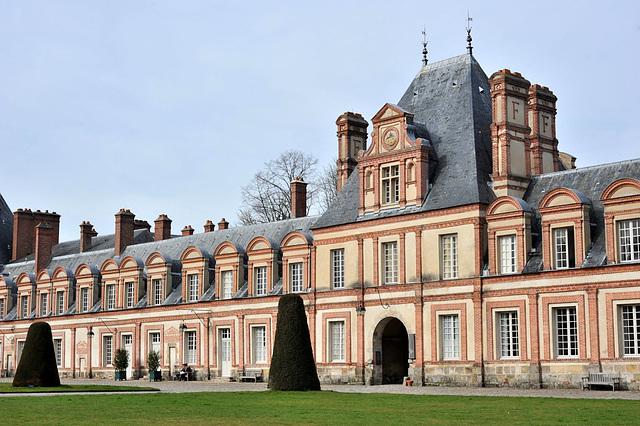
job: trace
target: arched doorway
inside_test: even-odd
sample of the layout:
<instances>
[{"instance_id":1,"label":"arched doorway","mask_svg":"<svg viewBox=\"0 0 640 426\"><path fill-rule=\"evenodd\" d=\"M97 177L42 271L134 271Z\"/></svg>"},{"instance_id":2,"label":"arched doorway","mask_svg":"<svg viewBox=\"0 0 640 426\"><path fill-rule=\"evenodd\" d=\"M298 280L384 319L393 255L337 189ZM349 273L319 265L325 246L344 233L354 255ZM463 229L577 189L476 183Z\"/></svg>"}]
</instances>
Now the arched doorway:
<instances>
[{"instance_id":1,"label":"arched doorway","mask_svg":"<svg viewBox=\"0 0 640 426\"><path fill-rule=\"evenodd\" d=\"M374 363L373 384L401 384L404 377L408 375L408 333L403 323L396 318L390 317L382 320L377 326L373 336Z\"/></svg>"}]
</instances>

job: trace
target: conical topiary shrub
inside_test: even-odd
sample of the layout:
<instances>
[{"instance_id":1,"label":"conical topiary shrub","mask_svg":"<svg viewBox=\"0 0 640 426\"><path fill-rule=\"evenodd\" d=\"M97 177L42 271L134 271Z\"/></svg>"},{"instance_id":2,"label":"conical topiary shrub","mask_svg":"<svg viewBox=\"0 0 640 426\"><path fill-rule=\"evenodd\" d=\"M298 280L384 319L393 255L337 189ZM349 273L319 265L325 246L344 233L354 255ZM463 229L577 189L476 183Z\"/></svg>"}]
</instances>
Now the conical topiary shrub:
<instances>
[{"instance_id":1,"label":"conical topiary shrub","mask_svg":"<svg viewBox=\"0 0 640 426\"><path fill-rule=\"evenodd\" d=\"M298 294L288 294L281 297L278 306L277 326L272 359L269 374L269 389L283 391L297 391L320 390L320 384L318 378L311 345L310 334L305 314L303 300Z\"/></svg>"},{"instance_id":2,"label":"conical topiary shrub","mask_svg":"<svg viewBox=\"0 0 640 426\"><path fill-rule=\"evenodd\" d=\"M26 387L30 386L49 387L55 387L60 386L60 381L58 373L55 353L53 343L51 329L48 323L44 322L35 322L30 326L20 360L13 382L13 387Z\"/></svg>"}]
</instances>

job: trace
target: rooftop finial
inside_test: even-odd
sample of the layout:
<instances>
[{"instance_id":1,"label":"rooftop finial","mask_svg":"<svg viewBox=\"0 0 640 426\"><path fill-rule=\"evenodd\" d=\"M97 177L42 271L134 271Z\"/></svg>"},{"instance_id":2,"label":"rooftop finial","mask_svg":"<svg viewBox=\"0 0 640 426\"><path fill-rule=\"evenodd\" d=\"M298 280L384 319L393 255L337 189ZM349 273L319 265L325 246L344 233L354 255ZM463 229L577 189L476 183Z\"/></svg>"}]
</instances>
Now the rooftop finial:
<instances>
[{"instance_id":1,"label":"rooftop finial","mask_svg":"<svg viewBox=\"0 0 640 426\"><path fill-rule=\"evenodd\" d=\"M422 45L423 43L423 48L422 55L423 53L423 58L422 63L423 61L423 66L426 66L428 62L427 56L428 50L427 52L427 47L426 28L426 24L422 32L423 36L423 40Z\"/></svg>"},{"instance_id":2,"label":"rooftop finial","mask_svg":"<svg viewBox=\"0 0 640 426\"><path fill-rule=\"evenodd\" d=\"M467 25L466 29L467 33L467 40L468 44L467 49L469 54L472 54L472 49L473 49L471 44L472 40L471 33L472 28L471 25L472 19L469 14L468 10Z\"/></svg>"}]
</instances>

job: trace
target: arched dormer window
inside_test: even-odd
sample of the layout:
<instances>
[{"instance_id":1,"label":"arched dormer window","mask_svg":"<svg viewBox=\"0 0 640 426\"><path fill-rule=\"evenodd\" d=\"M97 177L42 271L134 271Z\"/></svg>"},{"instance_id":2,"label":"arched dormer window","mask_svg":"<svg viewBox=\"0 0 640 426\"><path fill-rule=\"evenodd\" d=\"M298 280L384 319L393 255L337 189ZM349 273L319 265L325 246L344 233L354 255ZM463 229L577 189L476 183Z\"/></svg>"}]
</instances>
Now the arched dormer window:
<instances>
[{"instance_id":1,"label":"arched dormer window","mask_svg":"<svg viewBox=\"0 0 640 426\"><path fill-rule=\"evenodd\" d=\"M100 271L102 279L101 287L102 297L101 295L102 305L102 310L111 310L118 309L122 307L121 299L120 276L119 264L113 259L108 259L100 266Z\"/></svg>"},{"instance_id":2,"label":"arched dormer window","mask_svg":"<svg viewBox=\"0 0 640 426\"><path fill-rule=\"evenodd\" d=\"M121 300L121 307L128 309L134 308L136 305L144 295L146 290L146 277L144 271L144 263L139 259L131 256L127 256L121 260L119 267L120 271L120 282L122 299Z\"/></svg>"},{"instance_id":3,"label":"arched dormer window","mask_svg":"<svg viewBox=\"0 0 640 426\"><path fill-rule=\"evenodd\" d=\"M59 267L54 270L52 279L53 283L53 289L51 297L51 311L53 315L62 315L72 306L75 299L75 278L72 270L63 267Z\"/></svg>"},{"instance_id":4,"label":"arched dormer window","mask_svg":"<svg viewBox=\"0 0 640 426\"><path fill-rule=\"evenodd\" d=\"M36 281L35 308L37 317L46 317L52 313L51 304L53 285L52 278L53 272L48 269L41 269L36 276Z\"/></svg>"},{"instance_id":5,"label":"arched dormer window","mask_svg":"<svg viewBox=\"0 0 640 426\"><path fill-rule=\"evenodd\" d=\"M245 280L245 270L244 266L246 254L243 248L230 241L224 241L218 245L214 252L216 279L216 299L229 299L233 297L243 285Z\"/></svg>"},{"instance_id":6,"label":"arched dormer window","mask_svg":"<svg viewBox=\"0 0 640 426\"><path fill-rule=\"evenodd\" d=\"M542 226L543 248L543 261L546 269L565 269L581 266L591 245L590 218L591 201L579 191L567 188L558 188L551 191L541 199L539 208Z\"/></svg>"},{"instance_id":7,"label":"arched dormer window","mask_svg":"<svg viewBox=\"0 0 640 426\"><path fill-rule=\"evenodd\" d=\"M492 274L505 274L518 273L525 267L531 248L531 225L532 211L530 207L524 200L510 196L498 197L491 203L487 211L488 234L489 244L489 269Z\"/></svg>"},{"instance_id":8,"label":"arched dormer window","mask_svg":"<svg viewBox=\"0 0 640 426\"><path fill-rule=\"evenodd\" d=\"M263 296L269 293L279 278L279 267L278 263L279 253L279 244L264 237L256 237L247 245L248 267L248 296Z\"/></svg>"},{"instance_id":9,"label":"arched dormer window","mask_svg":"<svg viewBox=\"0 0 640 426\"><path fill-rule=\"evenodd\" d=\"M640 261L640 182L635 179L626 178L613 182L602 193L601 200L604 207L606 239L607 243L607 257L611 263L623 263Z\"/></svg>"},{"instance_id":10,"label":"arched dormer window","mask_svg":"<svg viewBox=\"0 0 640 426\"><path fill-rule=\"evenodd\" d=\"M181 273L181 266L180 262L174 260L167 255L159 252L155 252L149 255L145 263L147 270L147 287L146 291L147 297L147 306L158 306L163 304L166 299L171 293L176 284L174 278L175 275Z\"/></svg>"},{"instance_id":11,"label":"arched dormer window","mask_svg":"<svg viewBox=\"0 0 640 426\"><path fill-rule=\"evenodd\" d=\"M312 284L310 267L311 263L312 243L313 240L311 235L297 231L287 234L283 239L281 245L282 254L283 282L282 294L305 292L310 288Z\"/></svg>"},{"instance_id":12,"label":"arched dormer window","mask_svg":"<svg viewBox=\"0 0 640 426\"><path fill-rule=\"evenodd\" d=\"M17 299L18 305L17 318L26 318L30 317L35 308L36 282L36 278L34 274L22 272L16 280L17 290Z\"/></svg>"},{"instance_id":13,"label":"arched dormer window","mask_svg":"<svg viewBox=\"0 0 640 426\"><path fill-rule=\"evenodd\" d=\"M0 321L6 317L16 304L17 290L16 284L7 276L7 277L0 275Z\"/></svg>"},{"instance_id":14,"label":"arched dormer window","mask_svg":"<svg viewBox=\"0 0 640 426\"><path fill-rule=\"evenodd\" d=\"M206 250L197 247L190 246L182 254L180 260L182 264L182 302L189 303L197 302L205 293L209 288L213 277L210 276L211 260L211 256Z\"/></svg>"},{"instance_id":15,"label":"arched dormer window","mask_svg":"<svg viewBox=\"0 0 640 426\"><path fill-rule=\"evenodd\" d=\"M76 284L76 313L83 313L88 312L100 299L100 290L101 276L99 268L96 265L82 264L75 270Z\"/></svg>"}]
</instances>

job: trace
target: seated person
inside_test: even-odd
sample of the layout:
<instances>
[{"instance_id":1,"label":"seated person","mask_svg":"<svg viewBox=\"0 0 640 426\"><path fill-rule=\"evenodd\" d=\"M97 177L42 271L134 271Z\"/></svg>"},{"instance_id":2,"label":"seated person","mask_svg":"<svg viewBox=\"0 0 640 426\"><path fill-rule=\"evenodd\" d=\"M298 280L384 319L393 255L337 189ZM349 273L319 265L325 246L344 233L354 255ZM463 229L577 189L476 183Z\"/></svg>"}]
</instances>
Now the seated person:
<instances>
[{"instance_id":1,"label":"seated person","mask_svg":"<svg viewBox=\"0 0 640 426\"><path fill-rule=\"evenodd\" d=\"M191 367L189 367L187 363L184 363L182 368L180 371L180 380L183 381L188 381L190 375L192 371Z\"/></svg>"}]
</instances>

